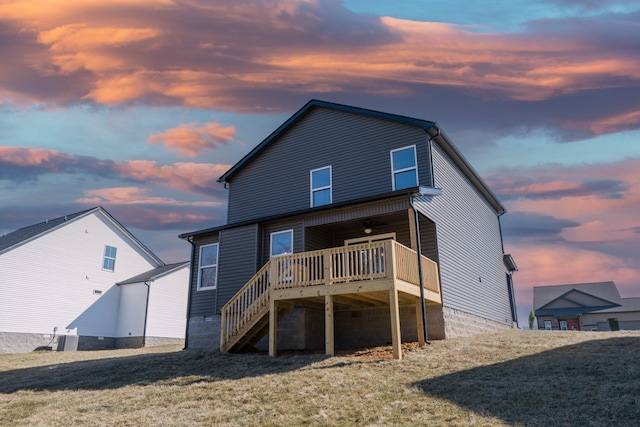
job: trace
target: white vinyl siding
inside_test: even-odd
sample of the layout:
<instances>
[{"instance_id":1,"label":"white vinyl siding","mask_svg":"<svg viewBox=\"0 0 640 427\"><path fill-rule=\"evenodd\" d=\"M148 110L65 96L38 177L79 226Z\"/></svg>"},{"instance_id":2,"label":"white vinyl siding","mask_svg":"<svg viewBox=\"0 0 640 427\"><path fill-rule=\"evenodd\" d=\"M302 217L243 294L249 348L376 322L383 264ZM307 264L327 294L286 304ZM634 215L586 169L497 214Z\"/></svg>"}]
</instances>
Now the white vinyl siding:
<instances>
[{"instance_id":1,"label":"white vinyl siding","mask_svg":"<svg viewBox=\"0 0 640 427\"><path fill-rule=\"evenodd\" d=\"M0 255L0 299L2 306L0 313L0 331L22 333L52 334L55 326L59 335L76 333L82 335L112 337L116 336L116 322L120 297L120 290L116 283L157 267L157 263L124 236L120 230L100 213L93 213L84 217L75 219L48 233ZM113 271L104 271L101 261L104 256L105 244L118 248L118 268ZM39 260L38 268L31 268L35 259Z\"/></svg>"},{"instance_id":2,"label":"white vinyl siding","mask_svg":"<svg viewBox=\"0 0 640 427\"><path fill-rule=\"evenodd\" d=\"M416 149L415 145L392 150L390 153L391 158L392 180L392 187L394 191L418 186L418 175Z\"/></svg>"},{"instance_id":3,"label":"white vinyl siding","mask_svg":"<svg viewBox=\"0 0 640 427\"><path fill-rule=\"evenodd\" d=\"M200 247L199 267L198 274L198 281L197 290L204 290L215 289L217 286L218 264L218 243L210 245L207 245Z\"/></svg>"}]
</instances>

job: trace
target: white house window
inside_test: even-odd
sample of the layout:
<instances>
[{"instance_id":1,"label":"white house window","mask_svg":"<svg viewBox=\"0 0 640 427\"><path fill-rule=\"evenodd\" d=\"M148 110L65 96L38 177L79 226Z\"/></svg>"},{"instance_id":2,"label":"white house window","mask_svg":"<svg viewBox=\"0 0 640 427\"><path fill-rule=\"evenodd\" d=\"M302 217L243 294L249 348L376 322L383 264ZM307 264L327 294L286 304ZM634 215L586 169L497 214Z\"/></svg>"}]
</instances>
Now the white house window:
<instances>
[{"instance_id":1,"label":"white house window","mask_svg":"<svg viewBox=\"0 0 640 427\"><path fill-rule=\"evenodd\" d=\"M293 230L288 230L284 231L271 233L271 249L270 253L271 257L287 254L293 253Z\"/></svg>"},{"instance_id":2,"label":"white house window","mask_svg":"<svg viewBox=\"0 0 640 427\"><path fill-rule=\"evenodd\" d=\"M410 146L391 151L392 176L393 190L397 190L414 187L418 186L418 174L417 167L416 146Z\"/></svg>"},{"instance_id":3,"label":"white house window","mask_svg":"<svg viewBox=\"0 0 640 427\"><path fill-rule=\"evenodd\" d=\"M311 183L311 207L324 205L332 203L332 171L331 166L315 169L310 171L311 177L310 179Z\"/></svg>"},{"instance_id":4,"label":"white house window","mask_svg":"<svg viewBox=\"0 0 640 427\"><path fill-rule=\"evenodd\" d=\"M105 246L105 249L103 261L103 270L114 271L115 265L116 256L117 248L110 246Z\"/></svg>"},{"instance_id":5,"label":"white house window","mask_svg":"<svg viewBox=\"0 0 640 427\"><path fill-rule=\"evenodd\" d=\"M218 244L211 244L211 245L200 246L199 268L197 289L202 290L215 289L217 285L218 246Z\"/></svg>"}]
</instances>

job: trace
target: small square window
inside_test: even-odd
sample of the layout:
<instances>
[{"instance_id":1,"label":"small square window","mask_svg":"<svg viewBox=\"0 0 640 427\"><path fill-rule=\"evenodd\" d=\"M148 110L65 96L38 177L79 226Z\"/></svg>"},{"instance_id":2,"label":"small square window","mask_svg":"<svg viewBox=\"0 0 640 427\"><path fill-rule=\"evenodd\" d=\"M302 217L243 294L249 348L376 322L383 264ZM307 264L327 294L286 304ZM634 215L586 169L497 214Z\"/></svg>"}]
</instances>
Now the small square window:
<instances>
[{"instance_id":1,"label":"small square window","mask_svg":"<svg viewBox=\"0 0 640 427\"><path fill-rule=\"evenodd\" d=\"M331 166L313 170L310 171L311 177L310 179L311 183L311 207L320 206L332 203L332 171Z\"/></svg>"},{"instance_id":2,"label":"small square window","mask_svg":"<svg viewBox=\"0 0 640 427\"><path fill-rule=\"evenodd\" d=\"M416 150L415 145L394 150L391 151L392 179L392 186L394 191L418 186L418 176Z\"/></svg>"},{"instance_id":3,"label":"small square window","mask_svg":"<svg viewBox=\"0 0 640 427\"><path fill-rule=\"evenodd\" d=\"M115 262L116 258L117 248L109 246L106 246L105 249L103 261L103 270L112 271L114 271L115 267Z\"/></svg>"}]
</instances>

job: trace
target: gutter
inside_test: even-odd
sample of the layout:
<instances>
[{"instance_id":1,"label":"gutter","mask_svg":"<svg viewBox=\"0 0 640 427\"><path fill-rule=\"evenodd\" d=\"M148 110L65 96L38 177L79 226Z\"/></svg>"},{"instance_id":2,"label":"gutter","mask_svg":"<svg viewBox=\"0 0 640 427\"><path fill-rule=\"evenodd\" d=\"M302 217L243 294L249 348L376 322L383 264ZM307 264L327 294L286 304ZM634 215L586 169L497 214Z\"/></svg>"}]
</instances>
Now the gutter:
<instances>
[{"instance_id":1,"label":"gutter","mask_svg":"<svg viewBox=\"0 0 640 427\"><path fill-rule=\"evenodd\" d=\"M150 288L150 284L148 280L143 283L146 285L147 289L145 311L143 330L143 334L142 347L146 347L146 331L147 327L148 311L149 306Z\"/></svg>"}]
</instances>

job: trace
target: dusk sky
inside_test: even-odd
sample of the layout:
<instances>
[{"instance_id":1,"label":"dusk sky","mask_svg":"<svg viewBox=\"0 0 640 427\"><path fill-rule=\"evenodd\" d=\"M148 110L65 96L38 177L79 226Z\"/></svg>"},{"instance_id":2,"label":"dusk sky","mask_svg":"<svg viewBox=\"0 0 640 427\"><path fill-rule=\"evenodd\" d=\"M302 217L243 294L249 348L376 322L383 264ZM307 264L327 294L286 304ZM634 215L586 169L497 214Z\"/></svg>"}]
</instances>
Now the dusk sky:
<instances>
[{"instance_id":1,"label":"dusk sky","mask_svg":"<svg viewBox=\"0 0 640 427\"><path fill-rule=\"evenodd\" d=\"M623 297L640 297L640 5L637 0L518 0L472 1L294 0L176 1L166 0L0 1L0 233L101 205L167 263L188 260L191 246L177 237L180 233L225 224L227 191L215 180L311 98L436 121L503 202L509 212L502 217L505 252L512 254L520 270L514 275L520 323L525 326L532 303L532 286L614 280Z\"/></svg>"}]
</instances>

